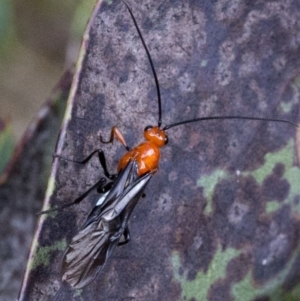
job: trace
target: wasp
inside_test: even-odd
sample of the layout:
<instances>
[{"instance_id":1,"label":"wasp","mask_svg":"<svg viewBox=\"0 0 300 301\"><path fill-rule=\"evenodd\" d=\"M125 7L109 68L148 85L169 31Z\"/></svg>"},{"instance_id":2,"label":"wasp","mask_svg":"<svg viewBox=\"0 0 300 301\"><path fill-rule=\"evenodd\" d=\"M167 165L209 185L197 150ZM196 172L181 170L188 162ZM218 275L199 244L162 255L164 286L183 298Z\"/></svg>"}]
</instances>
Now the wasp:
<instances>
[{"instance_id":1,"label":"wasp","mask_svg":"<svg viewBox=\"0 0 300 301\"><path fill-rule=\"evenodd\" d=\"M167 130L185 124L209 120L224 119L236 119L281 122L297 126L296 124L286 120L245 116L217 116L203 117L181 121L162 126L162 104L158 79L150 53L131 9L127 3L122 1L128 10L144 48L150 64L157 90L158 118L157 126L147 126L144 130L145 141L132 149L128 146L123 136L117 127L112 128L109 140L100 139L103 144L112 143L115 138L124 146L126 152L119 161L116 174L110 174L107 168L105 155L102 149L96 150L82 161L71 161L77 163L84 164L97 154L105 175L110 180L107 184L103 177L86 192L72 202L40 213L45 213L66 208L79 203L93 190L97 189L102 195L88 216L86 221L79 231L73 238L64 254L62 266L62 282L76 289L82 288L91 283L111 256L116 248L129 242L131 238L128 223L131 215L138 201L143 194L148 183L159 167L160 155L160 149L168 143ZM64 159L58 155L55 156Z\"/></svg>"}]
</instances>

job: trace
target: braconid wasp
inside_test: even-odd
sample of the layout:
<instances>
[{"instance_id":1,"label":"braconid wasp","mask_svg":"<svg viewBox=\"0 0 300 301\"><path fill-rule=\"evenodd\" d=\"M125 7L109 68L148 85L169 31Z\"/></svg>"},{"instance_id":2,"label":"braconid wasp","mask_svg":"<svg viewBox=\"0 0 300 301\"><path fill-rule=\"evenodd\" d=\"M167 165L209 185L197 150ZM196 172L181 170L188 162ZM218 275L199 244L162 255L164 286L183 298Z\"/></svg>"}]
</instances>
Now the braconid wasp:
<instances>
[{"instance_id":1,"label":"braconid wasp","mask_svg":"<svg viewBox=\"0 0 300 301\"><path fill-rule=\"evenodd\" d=\"M102 194L78 234L74 236L65 253L62 266L62 277L63 285L54 300L58 300L60 294L67 284L76 289L82 288L89 284L97 275L117 246L127 244L130 240L130 234L128 226L128 221L133 210L148 183L158 168L160 156L160 150L168 141L166 131L172 128L186 124L209 120L226 119L237 119L287 123L296 126L297 125L289 121L280 119L243 116L220 116L202 117L175 122L162 127L162 105L158 80L151 56L130 7L123 1L130 14L147 55L153 74L157 91L158 113L158 121L156 126L147 126L144 131L145 142L131 149L126 143L124 138L116 126L112 128L109 141L101 138L102 143L112 143L115 138L123 145L127 152L119 161L117 174L110 174L107 168L104 153L102 149L92 152L88 157L81 161L76 161L63 158L57 155L58 158L76 163L83 164L87 163L93 156L97 154L105 175L110 180L107 184L103 177L86 192L72 202L43 212L44 213L63 209L79 203L91 192L96 189Z\"/></svg>"}]
</instances>

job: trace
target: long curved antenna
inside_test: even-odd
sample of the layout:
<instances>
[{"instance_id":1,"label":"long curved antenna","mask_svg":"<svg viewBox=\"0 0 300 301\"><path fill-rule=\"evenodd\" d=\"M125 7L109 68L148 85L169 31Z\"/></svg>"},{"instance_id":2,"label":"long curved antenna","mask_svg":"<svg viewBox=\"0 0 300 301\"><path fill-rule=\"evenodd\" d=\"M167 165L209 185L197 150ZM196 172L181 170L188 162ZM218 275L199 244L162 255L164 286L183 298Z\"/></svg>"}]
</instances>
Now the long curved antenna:
<instances>
[{"instance_id":1,"label":"long curved antenna","mask_svg":"<svg viewBox=\"0 0 300 301\"><path fill-rule=\"evenodd\" d=\"M162 122L162 117L161 98L159 84L157 76L152 59L149 51L143 38L139 28L137 24L136 20L129 6L126 2L122 0L123 4L124 3L128 10L130 14L135 26L143 45L149 60L153 74L157 91L158 103L158 127L160 127Z\"/></svg>"},{"instance_id":2,"label":"long curved antenna","mask_svg":"<svg viewBox=\"0 0 300 301\"><path fill-rule=\"evenodd\" d=\"M179 122L168 125L163 128L163 130L167 130L173 127L180 125L194 122L207 120L226 119L237 119L250 120L254 120L270 122L279 122L286 123L292 125L296 127L300 127L298 125L290 121L280 119L268 118L251 117L245 116L212 116L210 117L205 117L197 118L189 120Z\"/></svg>"}]
</instances>

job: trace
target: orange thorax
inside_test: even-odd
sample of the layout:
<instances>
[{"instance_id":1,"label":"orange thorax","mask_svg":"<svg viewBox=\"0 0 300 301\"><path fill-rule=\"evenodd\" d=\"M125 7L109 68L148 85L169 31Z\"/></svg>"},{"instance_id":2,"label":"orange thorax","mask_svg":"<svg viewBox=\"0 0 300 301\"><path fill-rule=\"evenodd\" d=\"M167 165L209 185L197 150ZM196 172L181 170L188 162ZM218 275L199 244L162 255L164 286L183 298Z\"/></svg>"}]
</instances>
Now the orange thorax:
<instances>
[{"instance_id":1,"label":"orange thorax","mask_svg":"<svg viewBox=\"0 0 300 301\"><path fill-rule=\"evenodd\" d=\"M144 174L148 172L155 173L157 170L160 157L160 151L158 146L154 143L150 141L147 141L142 143L124 155L119 162L118 167L118 171L125 167L129 160L133 160L137 162L138 164L138 172L139 176Z\"/></svg>"}]
</instances>

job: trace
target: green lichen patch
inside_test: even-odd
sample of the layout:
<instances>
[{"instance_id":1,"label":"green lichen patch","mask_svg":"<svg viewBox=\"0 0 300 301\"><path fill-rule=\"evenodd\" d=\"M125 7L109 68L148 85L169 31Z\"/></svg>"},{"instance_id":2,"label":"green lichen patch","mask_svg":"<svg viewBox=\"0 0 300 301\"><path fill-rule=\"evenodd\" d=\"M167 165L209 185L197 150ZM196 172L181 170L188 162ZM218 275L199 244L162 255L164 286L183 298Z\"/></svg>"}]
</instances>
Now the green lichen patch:
<instances>
[{"instance_id":1,"label":"green lichen patch","mask_svg":"<svg viewBox=\"0 0 300 301\"><path fill-rule=\"evenodd\" d=\"M264 159L265 163L259 168L254 171L250 172L246 172L242 174L246 175L250 175L249 174L253 176L259 184L262 184L263 180L271 173L276 164L280 163L284 164L286 170L290 169L291 168L293 164L294 148L294 142L291 138L284 148L278 151L279 152L270 153L266 154Z\"/></svg>"},{"instance_id":2,"label":"green lichen patch","mask_svg":"<svg viewBox=\"0 0 300 301\"><path fill-rule=\"evenodd\" d=\"M206 198L208 202L205 211L206 214L210 214L212 210L212 198L214 191L216 185L220 180L225 179L229 176L228 175L225 171L220 169L217 169L209 175L200 176L202 177L197 181L197 185L204 188L204 195Z\"/></svg>"},{"instance_id":3,"label":"green lichen patch","mask_svg":"<svg viewBox=\"0 0 300 301\"><path fill-rule=\"evenodd\" d=\"M295 212L300 213L300 206L299 202L295 201L299 195L299 189L300 169L293 164L294 152L295 147L294 142L291 138L284 148L274 153L268 153L265 157L265 164L260 168L252 172L242 173L245 175L252 175L256 180L260 184L264 184L266 180L276 169L279 164L283 166L284 170L281 179L287 183L288 187L288 193L281 202L282 205L287 203L292 204ZM273 203L267 203L266 213L273 212L279 208L276 204L275 206L276 200L268 200ZM277 189L276 185L274 184L274 189Z\"/></svg>"},{"instance_id":4,"label":"green lichen patch","mask_svg":"<svg viewBox=\"0 0 300 301\"><path fill-rule=\"evenodd\" d=\"M42 265L47 266L50 264L51 254L54 251L62 251L66 249L67 245L66 241L64 238L63 240L56 242L54 245L50 246L43 247L39 247L35 254L34 261L33 259L32 269L34 269L39 266Z\"/></svg>"},{"instance_id":5,"label":"green lichen patch","mask_svg":"<svg viewBox=\"0 0 300 301\"><path fill-rule=\"evenodd\" d=\"M251 270L247 275L241 282L235 283L232 287L232 294L235 300L251 301L258 297L266 298L266 300L279 301L285 300L286 301L295 301L300 299L300 291L299 286L295 286L294 288L290 290L284 289L284 286L287 280L291 270L293 266L297 265L297 254L299 254L299 247L295 250L294 254L286 265L284 269L269 281L261 286L255 285L253 280Z\"/></svg>"},{"instance_id":6,"label":"green lichen patch","mask_svg":"<svg viewBox=\"0 0 300 301\"><path fill-rule=\"evenodd\" d=\"M0 128L0 173L2 172L12 155L14 146L11 127L10 125L3 124L1 127L2 122L1 121Z\"/></svg>"},{"instance_id":7,"label":"green lichen patch","mask_svg":"<svg viewBox=\"0 0 300 301\"><path fill-rule=\"evenodd\" d=\"M172 262L174 277L181 285L182 289L181 300L197 300L202 301L207 299L207 296L211 287L211 285L217 281L217 279L225 277L227 265L230 260L239 255L240 252L238 250L231 248L227 248L226 250L222 251L220 246L213 259L207 272L198 272L194 280L190 281L187 278L188 271L180 271L181 267L179 254L177 252L173 252L172 258Z\"/></svg>"}]
</instances>

